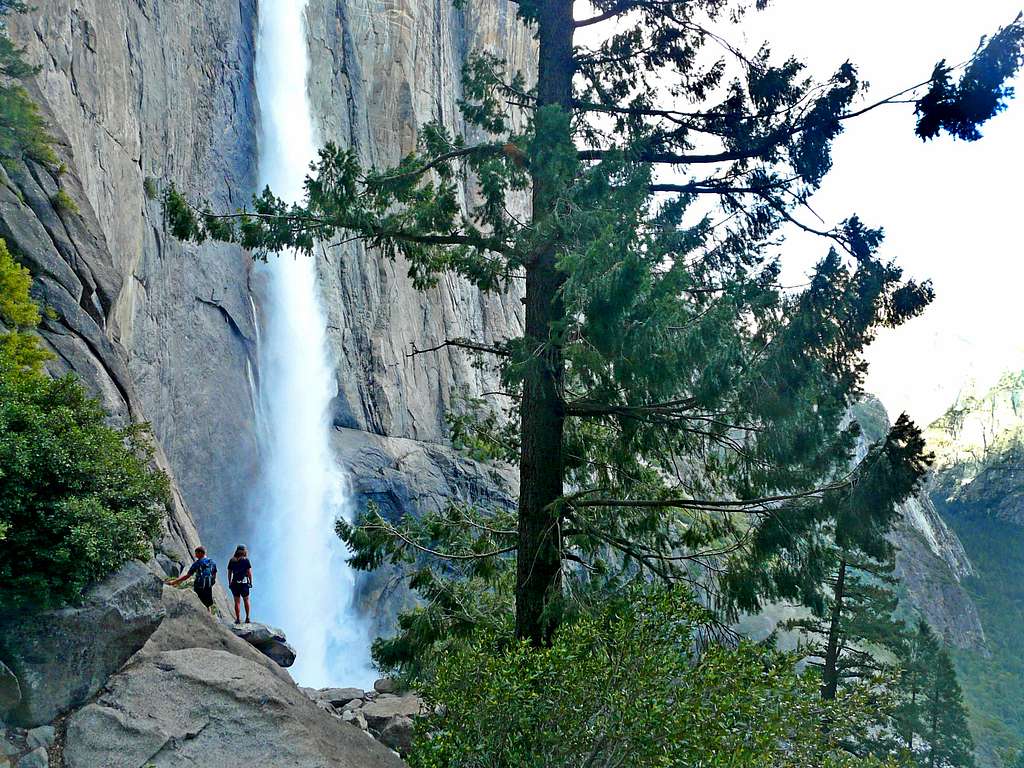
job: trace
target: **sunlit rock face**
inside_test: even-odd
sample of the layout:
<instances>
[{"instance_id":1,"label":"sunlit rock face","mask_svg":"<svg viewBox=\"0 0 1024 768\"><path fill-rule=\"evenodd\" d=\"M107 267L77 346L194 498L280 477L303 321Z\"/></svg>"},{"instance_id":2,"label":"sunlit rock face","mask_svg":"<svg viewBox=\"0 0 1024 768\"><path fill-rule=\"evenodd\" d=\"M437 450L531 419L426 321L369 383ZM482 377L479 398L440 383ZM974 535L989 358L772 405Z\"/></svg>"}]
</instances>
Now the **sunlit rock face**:
<instances>
[{"instance_id":1,"label":"sunlit rock face","mask_svg":"<svg viewBox=\"0 0 1024 768\"><path fill-rule=\"evenodd\" d=\"M968 390L928 429L927 438L936 453L936 480L931 490L935 498L960 514L979 515L1024 526L1024 473L1021 469L1024 456L1024 372L1006 373L989 391Z\"/></svg>"},{"instance_id":2,"label":"sunlit rock face","mask_svg":"<svg viewBox=\"0 0 1024 768\"><path fill-rule=\"evenodd\" d=\"M895 575L899 580L903 599L926 619L937 633L955 646L962 648L984 649L985 638L977 609L961 582L966 577L973 575L973 567L959 539L938 513L930 497L931 478L921 492L900 505L900 516L892 535L892 541L897 547ZM852 415L862 427L861 449L884 437L889 426L889 418L881 402L871 396L854 406Z\"/></svg>"}]
</instances>

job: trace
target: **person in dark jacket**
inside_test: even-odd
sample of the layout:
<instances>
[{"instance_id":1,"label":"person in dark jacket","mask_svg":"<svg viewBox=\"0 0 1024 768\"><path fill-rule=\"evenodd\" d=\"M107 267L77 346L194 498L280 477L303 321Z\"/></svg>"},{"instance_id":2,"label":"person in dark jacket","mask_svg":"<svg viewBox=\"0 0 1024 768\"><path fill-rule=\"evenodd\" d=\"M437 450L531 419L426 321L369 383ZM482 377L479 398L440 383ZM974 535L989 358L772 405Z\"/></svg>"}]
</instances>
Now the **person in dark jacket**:
<instances>
[{"instance_id":1,"label":"person in dark jacket","mask_svg":"<svg viewBox=\"0 0 1024 768\"><path fill-rule=\"evenodd\" d=\"M245 614L245 623L250 623L250 590L252 586L252 566L248 557L247 548L243 545L239 545L236 549L234 555L228 563L229 575L229 588L234 598L235 624L241 623L240 616L240 602L244 602Z\"/></svg>"},{"instance_id":2,"label":"person in dark jacket","mask_svg":"<svg viewBox=\"0 0 1024 768\"><path fill-rule=\"evenodd\" d=\"M175 587L194 576L195 580L193 586L195 593L212 614L214 601L213 596L213 587L216 582L217 570L216 563L210 558L206 556L206 551L204 547L200 546L195 549L195 559L187 572L175 579L170 579L166 583Z\"/></svg>"}]
</instances>

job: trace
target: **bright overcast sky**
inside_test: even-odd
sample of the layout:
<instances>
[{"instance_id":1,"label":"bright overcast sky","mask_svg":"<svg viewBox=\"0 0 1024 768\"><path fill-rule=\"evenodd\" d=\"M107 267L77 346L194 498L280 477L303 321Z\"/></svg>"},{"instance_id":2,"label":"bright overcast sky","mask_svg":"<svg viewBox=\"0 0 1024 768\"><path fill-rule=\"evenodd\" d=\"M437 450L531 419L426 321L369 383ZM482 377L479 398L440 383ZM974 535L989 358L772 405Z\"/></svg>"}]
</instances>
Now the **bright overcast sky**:
<instances>
[{"instance_id":1,"label":"bright overcast sky","mask_svg":"<svg viewBox=\"0 0 1024 768\"><path fill-rule=\"evenodd\" d=\"M811 204L830 225L855 212L869 225L886 228L885 252L916 279L932 279L938 297L923 315L897 330L883 332L871 348L867 389L881 397L892 417L904 410L923 425L940 415L972 379L984 387L1005 370L1024 367L1024 338L1021 321L1024 302L1024 240L1019 229L1024 215L1024 81L1017 82L1020 97L983 129L984 139L972 144L943 139L923 144L914 136L912 107L891 107L848 122L846 132L835 145L834 167ZM970 56L981 35L1013 20L1024 0L861 0L855 3L832 0L774 0L766 12L750 15L734 33L745 35L742 48L753 51L764 38L770 40L776 56L794 54L811 64L812 71L824 76L848 58L855 64L875 100L927 78L940 57L956 63ZM827 246L805 235L793 233L784 249L785 281L798 283Z\"/></svg>"}]
</instances>

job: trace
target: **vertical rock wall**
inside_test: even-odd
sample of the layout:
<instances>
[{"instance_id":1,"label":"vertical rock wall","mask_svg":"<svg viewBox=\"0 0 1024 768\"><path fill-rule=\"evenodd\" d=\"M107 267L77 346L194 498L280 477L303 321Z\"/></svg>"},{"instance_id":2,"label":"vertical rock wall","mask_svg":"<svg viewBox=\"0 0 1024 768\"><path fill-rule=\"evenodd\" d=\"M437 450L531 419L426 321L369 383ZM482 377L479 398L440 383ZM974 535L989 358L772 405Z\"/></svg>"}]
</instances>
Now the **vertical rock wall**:
<instances>
[{"instance_id":1,"label":"vertical rock wall","mask_svg":"<svg viewBox=\"0 0 1024 768\"><path fill-rule=\"evenodd\" d=\"M424 293L413 288L405 263L387 261L356 243L322 249L318 262L328 316L329 339L338 362L338 393L334 413L337 450L350 470L355 490L364 499L371 498L394 512L410 506L435 506L451 495L480 495L490 484L482 468L459 460L444 448L446 432L443 415L454 393L465 390L474 393L497 389L497 382L460 350L450 348L410 357L412 347L429 348L452 338L469 337L488 342L521 332L521 292L514 290L505 295L484 295L461 280L444 276L437 287ZM461 95L461 70L470 52L484 49L508 59L511 69L527 69L532 40L523 26L515 20L514 5L501 1L471 4L462 12L447 0L310 0L307 13L311 50L310 94L320 139L356 149L365 165L390 167L415 148L418 126L435 119L455 130L463 130L457 102Z\"/></svg>"},{"instance_id":2,"label":"vertical rock wall","mask_svg":"<svg viewBox=\"0 0 1024 768\"><path fill-rule=\"evenodd\" d=\"M58 137L63 173L30 164L7 169L0 191L0 230L36 277L39 295L57 314L42 331L59 356L54 371L75 370L119 419L148 420L203 537L218 551L231 547L246 515L260 515L247 492L258 462L252 395L260 286L252 278L248 254L224 245L183 246L164 233L156 190L171 180L191 196L227 210L245 204L254 188L257 114L253 78L256 0L40 0L31 14L11 19L11 33L41 70L29 85ZM403 265L351 244L324 250L318 258L338 376L335 444L362 501L376 499L393 511L439 504L452 495L489 494L506 504L507 498L484 468L460 460L445 447L444 409L456 390L484 391L495 383L458 350L408 358L413 343L423 348L460 335L493 340L521 326L518 295L485 296L458 279L445 279L427 294L415 291ZM321 138L356 148L365 162L386 166L414 148L418 126L435 118L457 128L461 68L469 52L482 46L522 64L532 43L507 2L488 3L476 10L458 11L447 1L309 0L308 19L311 57L310 90ZM79 211L58 210L51 201L58 188L70 194Z\"/></svg>"},{"instance_id":3,"label":"vertical rock wall","mask_svg":"<svg viewBox=\"0 0 1024 768\"><path fill-rule=\"evenodd\" d=\"M25 200L31 210L4 208L5 234L35 275L43 300L57 311L42 333L59 354L57 369L72 369L98 392L112 413L149 421L175 475L180 496L192 509L207 534L226 511L240 508L255 456L246 365L254 336L247 289L249 258L237 249L215 246L185 247L163 234L159 202L153 198L161 180L173 179L194 195L222 205L241 204L252 188L255 102L252 87L254 0L40 0L29 14L11 19L11 35L26 47L29 60L41 68L30 87L59 140L64 173L59 176L37 167L14 173L13 197ZM68 192L81 213L46 209L49 188L59 186ZM49 237L25 237L39 223ZM35 185L45 196L28 194Z\"/></svg>"}]
</instances>

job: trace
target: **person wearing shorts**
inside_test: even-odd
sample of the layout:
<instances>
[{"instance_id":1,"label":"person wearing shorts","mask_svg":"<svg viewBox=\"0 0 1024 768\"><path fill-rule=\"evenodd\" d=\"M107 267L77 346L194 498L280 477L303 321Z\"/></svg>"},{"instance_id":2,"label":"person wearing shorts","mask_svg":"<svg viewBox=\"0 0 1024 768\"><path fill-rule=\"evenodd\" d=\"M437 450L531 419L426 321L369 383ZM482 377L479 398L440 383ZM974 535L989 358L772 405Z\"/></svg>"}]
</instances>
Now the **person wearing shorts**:
<instances>
[{"instance_id":1,"label":"person wearing shorts","mask_svg":"<svg viewBox=\"0 0 1024 768\"><path fill-rule=\"evenodd\" d=\"M247 552L247 548L243 545L239 545L236 549L234 555L228 563L229 575L229 588L234 598L235 624L241 623L240 616L240 602L244 602L245 614L245 623L250 623L250 590L252 586L252 567Z\"/></svg>"},{"instance_id":2,"label":"person wearing shorts","mask_svg":"<svg viewBox=\"0 0 1024 768\"><path fill-rule=\"evenodd\" d=\"M215 562L210 558L206 556L206 551L204 547L200 546L195 549L195 559L187 572L175 579L171 579L166 582L170 585L176 586L194 576L195 580L193 586L195 592L202 604L212 613L214 601L213 596L213 587L216 582L217 567Z\"/></svg>"}]
</instances>

